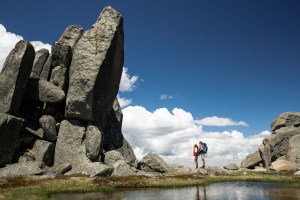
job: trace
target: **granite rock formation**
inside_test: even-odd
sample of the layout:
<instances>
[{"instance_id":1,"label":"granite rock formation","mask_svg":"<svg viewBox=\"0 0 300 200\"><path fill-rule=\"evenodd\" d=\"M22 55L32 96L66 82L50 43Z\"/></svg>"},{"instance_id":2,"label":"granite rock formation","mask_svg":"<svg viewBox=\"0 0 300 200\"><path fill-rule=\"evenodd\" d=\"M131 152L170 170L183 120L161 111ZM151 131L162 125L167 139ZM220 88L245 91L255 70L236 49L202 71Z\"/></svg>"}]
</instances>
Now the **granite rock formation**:
<instances>
[{"instance_id":1,"label":"granite rock formation","mask_svg":"<svg viewBox=\"0 0 300 200\"><path fill-rule=\"evenodd\" d=\"M124 45L123 16L111 7L105 7L99 17L89 30L84 31L82 27L77 25L72 25L66 28L57 42L52 45L51 52L45 49L35 51L33 46L25 40L18 42L5 61L0 77L0 176L9 176L41 174L45 173L60 174L84 173L90 176L110 176L117 167L115 174L135 173L131 167L136 165L136 158L132 149L122 134L122 114L120 106L116 97L118 92L124 61ZM109 155L110 151L120 154L116 163L105 164L105 154ZM26 170L22 171L25 165L31 166ZM51 170L47 169L47 166L51 166Z\"/></svg>"},{"instance_id":2,"label":"granite rock formation","mask_svg":"<svg viewBox=\"0 0 300 200\"><path fill-rule=\"evenodd\" d=\"M300 162L300 112L285 112L278 116L271 124L272 134L263 139L262 143L256 152L250 155L244 160L242 161L241 168L249 168L253 169L260 164L267 169L271 169L279 171L293 171L298 170Z\"/></svg>"}]
</instances>

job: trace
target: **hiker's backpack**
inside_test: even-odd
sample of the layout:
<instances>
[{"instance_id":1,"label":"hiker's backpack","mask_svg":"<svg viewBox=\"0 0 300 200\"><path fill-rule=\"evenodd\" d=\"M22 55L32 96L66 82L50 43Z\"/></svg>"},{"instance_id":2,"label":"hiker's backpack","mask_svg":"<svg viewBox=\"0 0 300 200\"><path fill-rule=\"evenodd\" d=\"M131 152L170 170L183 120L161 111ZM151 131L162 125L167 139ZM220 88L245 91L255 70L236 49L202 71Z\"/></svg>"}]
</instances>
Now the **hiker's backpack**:
<instances>
[{"instance_id":1,"label":"hiker's backpack","mask_svg":"<svg viewBox=\"0 0 300 200\"><path fill-rule=\"evenodd\" d=\"M203 153L207 154L208 150L208 147L206 143L203 143L203 151L202 149Z\"/></svg>"}]
</instances>

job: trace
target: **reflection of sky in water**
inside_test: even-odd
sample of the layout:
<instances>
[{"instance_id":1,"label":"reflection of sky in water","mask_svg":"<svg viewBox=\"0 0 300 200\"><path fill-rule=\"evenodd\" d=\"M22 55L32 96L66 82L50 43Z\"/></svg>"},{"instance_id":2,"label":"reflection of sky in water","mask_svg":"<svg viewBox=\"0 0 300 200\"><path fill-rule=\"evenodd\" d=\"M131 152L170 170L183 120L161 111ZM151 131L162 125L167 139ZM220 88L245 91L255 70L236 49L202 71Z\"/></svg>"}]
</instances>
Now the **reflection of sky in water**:
<instances>
[{"instance_id":1,"label":"reflection of sky in water","mask_svg":"<svg viewBox=\"0 0 300 200\"><path fill-rule=\"evenodd\" d=\"M263 183L238 183L217 183L206 186L190 187L186 188L164 189L131 190L126 190L115 192L98 193L78 194L63 194L53 195L54 199L75 200L96 200L100 199L123 200L169 200L267 200L277 200L296 199L300 199L300 189L288 188L275 184Z\"/></svg>"}]
</instances>

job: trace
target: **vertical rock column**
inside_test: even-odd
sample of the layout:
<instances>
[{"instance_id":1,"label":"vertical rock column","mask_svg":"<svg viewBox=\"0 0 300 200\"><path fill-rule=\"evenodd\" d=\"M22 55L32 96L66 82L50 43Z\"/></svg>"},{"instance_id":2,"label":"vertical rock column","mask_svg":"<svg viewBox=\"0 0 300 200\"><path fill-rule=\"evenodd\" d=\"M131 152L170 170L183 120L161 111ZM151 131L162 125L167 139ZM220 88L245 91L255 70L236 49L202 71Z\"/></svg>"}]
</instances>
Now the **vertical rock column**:
<instances>
[{"instance_id":1,"label":"vertical rock column","mask_svg":"<svg viewBox=\"0 0 300 200\"><path fill-rule=\"evenodd\" d=\"M75 46L68 44L73 50L73 55L69 73L69 85L67 94L65 114L66 119L61 123L55 150L55 165L68 162L73 165L72 172L80 171L82 166L95 167L90 163L99 161L99 157L102 150L103 138L102 134L106 121L106 116L109 115L118 91L122 72L124 56L123 43L123 18L117 11L110 7L105 7L97 21L89 30L84 33ZM73 38L64 33L61 38ZM98 162L97 167L101 168L103 166Z\"/></svg>"},{"instance_id":2,"label":"vertical rock column","mask_svg":"<svg viewBox=\"0 0 300 200\"><path fill-rule=\"evenodd\" d=\"M113 105L113 102L118 92L122 71L124 59L124 52L123 48L124 44L123 25L123 18L117 11L110 7L105 7L96 23L92 26L90 30L86 31L78 42L74 49L73 59L70 70L70 81L66 104L66 117L86 121L94 122L104 124L106 115L109 113Z\"/></svg>"}]
</instances>

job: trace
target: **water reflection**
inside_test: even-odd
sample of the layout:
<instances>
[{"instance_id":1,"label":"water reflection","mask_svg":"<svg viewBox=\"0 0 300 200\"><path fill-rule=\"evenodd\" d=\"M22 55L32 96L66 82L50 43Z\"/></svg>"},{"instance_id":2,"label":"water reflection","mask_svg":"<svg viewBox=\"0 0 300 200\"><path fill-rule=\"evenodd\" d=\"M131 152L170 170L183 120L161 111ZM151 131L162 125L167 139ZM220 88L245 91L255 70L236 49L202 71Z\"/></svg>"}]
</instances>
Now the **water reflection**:
<instances>
[{"instance_id":1,"label":"water reflection","mask_svg":"<svg viewBox=\"0 0 300 200\"><path fill-rule=\"evenodd\" d=\"M215 200L259 200L263 200L267 199L272 200L300 199L300 189L288 188L276 184L262 183L216 183L205 186L189 187L185 188L165 189L129 190L120 190L116 192L104 192L81 194L57 194L52 196L53 199L76 200L98 200L102 199L121 200L137 199L154 200Z\"/></svg>"}]
</instances>

